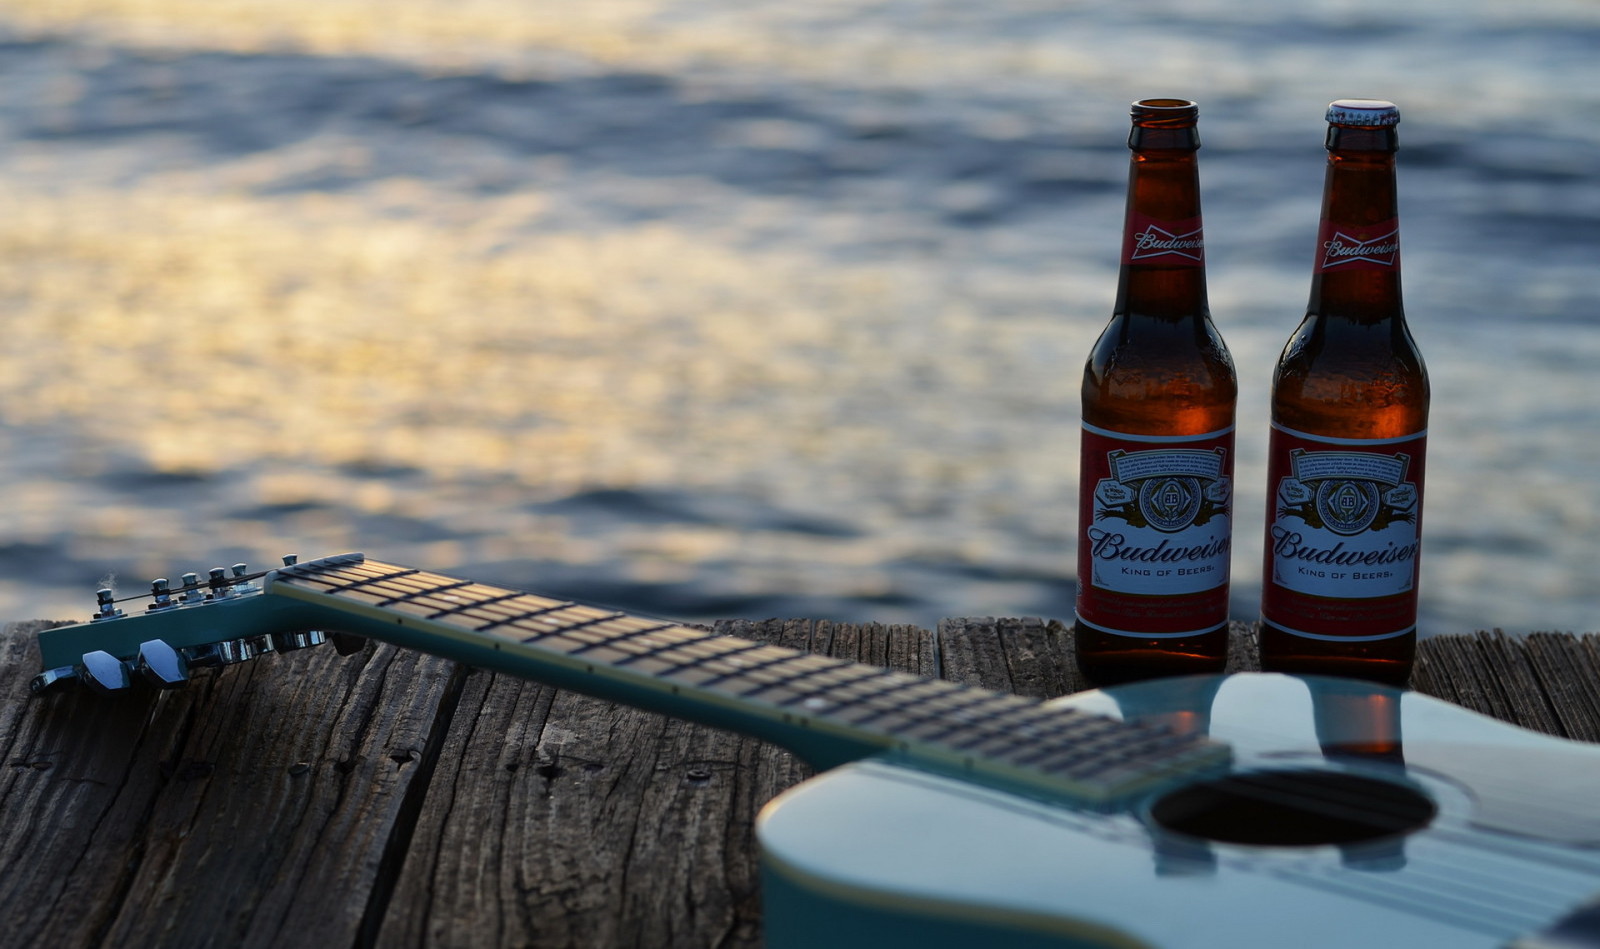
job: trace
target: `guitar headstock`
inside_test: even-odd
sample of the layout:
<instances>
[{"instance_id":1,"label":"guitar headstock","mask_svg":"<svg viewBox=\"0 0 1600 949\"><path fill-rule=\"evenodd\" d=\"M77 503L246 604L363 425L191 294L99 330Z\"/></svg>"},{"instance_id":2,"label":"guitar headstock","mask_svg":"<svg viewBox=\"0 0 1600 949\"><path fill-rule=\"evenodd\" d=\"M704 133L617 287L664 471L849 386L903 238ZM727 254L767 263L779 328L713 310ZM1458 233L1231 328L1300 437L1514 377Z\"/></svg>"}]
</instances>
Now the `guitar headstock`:
<instances>
[{"instance_id":1,"label":"guitar headstock","mask_svg":"<svg viewBox=\"0 0 1600 949\"><path fill-rule=\"evenodd\" d=\"M40 695L80 685L105 693L126 691L139 681L163 690L187 685L192 668L215 667L247 661L265 654L289 652L332 641L342 655L358 651L365 643L360 637L305 626L292 612L286 612L264 594L275 574L298 565L297 556L283 557L283 567L252 573L244 563L210 569L206 578L186 572L175 586L165 577L152 581L149 593L118 599L110 588L96 592L96 612L87 622L55 627L38 634L44 669L30 681L31 692ZM361 562L362 554L344 554L303 565Z\"/></svg>"}]
</instances>

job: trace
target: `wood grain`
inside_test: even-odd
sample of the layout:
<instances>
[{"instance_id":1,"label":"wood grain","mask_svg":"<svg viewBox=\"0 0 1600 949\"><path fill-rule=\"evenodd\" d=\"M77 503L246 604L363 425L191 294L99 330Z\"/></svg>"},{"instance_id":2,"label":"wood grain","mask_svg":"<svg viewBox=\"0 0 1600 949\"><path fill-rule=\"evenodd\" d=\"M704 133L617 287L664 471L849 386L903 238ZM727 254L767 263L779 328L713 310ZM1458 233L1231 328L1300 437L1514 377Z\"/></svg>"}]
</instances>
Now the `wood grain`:
<instances>
[{"instance_id":1,"label":"wood grain","mask_svg":"<svg viewBox=\"0 0 1600 949\"><path fill-rule=\"evenodd\" d=\"M31 624L13 624L0 638L0 732L6 768L0 790L0 904L7 908L6 942L21 945L103 946L366 945L609 947L681 945L749 948L760 945L760 906L753 822L765 802L809 773L792 755L761 742L375 644L347 659L326 648L198 673L188 689L105 698L76 693L30 701L25 685L38 665ZM1055 620L983 618L946 619L936 630L804 620L722 623L718 631L835 656L1045 698L1080 688L1068 630ZM1600 740L1600 636L1537 634L1521 638L1486 632L1424 641L1413 683L1417 689L1540 731ZM1233 626L1231 671L1254 668L1253 629Z\"/></svg>"},{"instance_id":2,"label":"wood grain","mask_svg":"<svg viewBox=\"0 0 1600 949\"><path fill-rule=\"evenodd\" d=\"M759 895L753 826L756 813L770 798L810 774L791 754L762 742L497 675L480 672L468 677L400 879L378 935L382 945L674 946L759 946ZM927 675L935 667L932 635L919 628L804 621L724 622L719 632Z\"/></svg>"}]
</instances>

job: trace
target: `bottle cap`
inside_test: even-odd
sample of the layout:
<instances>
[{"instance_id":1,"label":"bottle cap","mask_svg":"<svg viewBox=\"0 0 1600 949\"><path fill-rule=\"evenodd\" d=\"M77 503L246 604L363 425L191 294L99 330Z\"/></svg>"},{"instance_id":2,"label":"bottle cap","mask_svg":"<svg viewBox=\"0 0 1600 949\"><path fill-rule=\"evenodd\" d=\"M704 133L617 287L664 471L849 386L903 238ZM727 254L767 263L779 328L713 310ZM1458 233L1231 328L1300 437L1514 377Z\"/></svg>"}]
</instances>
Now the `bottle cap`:
<instances>
[{"instance_id":1,"label":"bottle cap","mask_svg":"<svg viewBox=\"0 0 1600 949\"><path fill-rule=\"evenodd\" d=\"M1395 104L1386 100L1352 98L1335 100L1328 106L1326 121L1331 124L1348 127L1373 128L1386 128L1396 126L1400 120L1399 110Z\"/></svg>"}]
</instances>

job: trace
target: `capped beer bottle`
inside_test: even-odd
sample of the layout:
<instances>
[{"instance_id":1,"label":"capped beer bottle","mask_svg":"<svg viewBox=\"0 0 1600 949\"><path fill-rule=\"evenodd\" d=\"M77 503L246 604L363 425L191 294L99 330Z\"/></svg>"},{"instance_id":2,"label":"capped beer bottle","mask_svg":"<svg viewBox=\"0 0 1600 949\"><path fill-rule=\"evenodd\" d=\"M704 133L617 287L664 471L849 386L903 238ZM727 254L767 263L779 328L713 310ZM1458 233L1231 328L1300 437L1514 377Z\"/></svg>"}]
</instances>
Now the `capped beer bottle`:
<instances>
[{"instance_id":1,"label":"capped beer bottle","mask_svg":"<svg viewBox=\"0 0 1600 949\"><path fill-rule=\"evenodd\" d=\"M1130 181L1117 297L1112 318L1089 355L1083 376L1076 654L1080 670L1097 686L1153 677L1222 671L1226 661L1234 426L1237 384L1230 354L1211 321L1207 301L1196 151L1199 147L1196 103L1178 99L1145 99L1132 104Z\"/></svg>"},{"instance_id":2,"label":"capped beer bottle","mask_svg":"<svg viewBox=\"0 0 1600 949\"><path fill-rule=\"evenodd\" d=\"M1402 306L1395 170L1397 107L1382 100L1345 99L1329 105L1326 184L1308 311L1277 362L1272 389L1261 643L1262 667L1276 671L1338 675L1400 685L1409 680L1416 644L1417 578L1429 385L1424 364L1406 324Z\"/></svg>"}]
</instances>

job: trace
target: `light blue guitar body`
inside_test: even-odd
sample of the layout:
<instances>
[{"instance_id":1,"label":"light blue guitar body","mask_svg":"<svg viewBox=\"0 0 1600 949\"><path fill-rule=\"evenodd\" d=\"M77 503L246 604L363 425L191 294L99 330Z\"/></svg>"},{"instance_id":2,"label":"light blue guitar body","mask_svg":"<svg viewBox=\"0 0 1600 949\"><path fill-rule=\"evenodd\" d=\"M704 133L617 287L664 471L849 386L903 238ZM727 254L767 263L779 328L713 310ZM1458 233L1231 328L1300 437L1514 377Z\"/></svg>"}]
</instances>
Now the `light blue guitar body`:
<instances>
[{"instance_id":1,"label":"light blue guitar body","mask_svg":"<svg viewBox=\"0 0 1600 949\"><path fill-rule=\"evenodd\" d=\"M760 817L769 948L830 946L1183 947L1389 947L1459 949L1478 947L1596 945L1592 920L1580 920L1565 933L1535 937L1600 891L1600 748L1538 735L1421 695L1343 682L1270 675L1242 675L1198 680L1168 680L1070 696L1051 703L1120 717L1210 695L1210 734L1233 745L1235 773L1309 770L1361 775L1415 789L1438 809L1426 827L1347 846L1264 846L1210 842L1164 828L1152 815L1153 801L1171 789L1110 812L1065 807L875 760L848 765L793 788L772 802ZM1361 716L1323 716L1320 742L1313 699L1362 693L1392 702L1399 714L1368 735ZM1324 744L1358 746L1368 738L1403 739L1404 764L1328 759Z\"/></svg>"},{"instance_id":2,"label":"light blue guitar body","mask_svg":"<svg viewBox=\"0 0 1600 949\"><path fill-rule=\"evenodd\" d=\"M124 610L107 589L93 620L41 632L43 668L32 684L41 695L82 683L100 690L182 686L192 666L223 665L355 634L769 739L828 772L781 795L759 817L769 947L1171 947L1349 947L1575 949L1600 943L1600 748L1537 735L1419 695L1342 680L1256 675L1163 680L1041 703L453 578L349 554L254 574L218 569L175 587L158 580L142 610Z\"/></svg>"}]
</instances>

